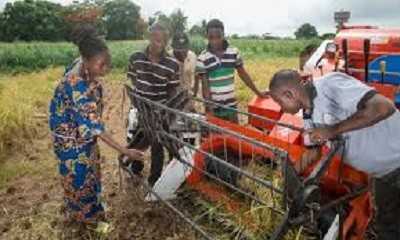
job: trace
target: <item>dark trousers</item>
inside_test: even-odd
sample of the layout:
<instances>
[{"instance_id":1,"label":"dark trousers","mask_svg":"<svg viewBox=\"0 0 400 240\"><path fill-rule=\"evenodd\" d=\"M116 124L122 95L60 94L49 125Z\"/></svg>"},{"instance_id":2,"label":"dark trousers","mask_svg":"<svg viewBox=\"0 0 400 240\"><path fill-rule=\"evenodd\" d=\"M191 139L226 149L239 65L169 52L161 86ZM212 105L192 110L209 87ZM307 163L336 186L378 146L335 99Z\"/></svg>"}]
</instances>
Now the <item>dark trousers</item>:
<instances>
[{"instance_id":1,"label":"dark trousers","mask_svg":"<svg viewBox=\"0 0 400 240\"><path fill-rule=\"evenodd\" d=\"M148 179L149 184L153 186L155 183L160 177L162 173L164 162L164 149L162 145L158 142L156 142L151 144L151 164L150 175ZM193 147L195 144L195 140L194 138L190 138L188 139L183 139L183 141L188 143L192 145ZM169 159L170 162L174 157L172 153L168 151Z\"/></svg>"},{"instance_id":2,"label":"dark trousers","mask_svg":"<svg viewBox=\"0 0 400 240\"><path fill-rule=\"evenodd\" d=\"M161 175L163 169L164 161L164 150L162 145L157 141L153 141L151 144L151 162L150 175L148 179L149 183L152 187Z\"/></svg>"},{"instance_id":3,"label":"dark trousers","mask_svg":"<svg viewBox=\"0 0 400 240\"><path fill-rule=\"evenodd\" d=\"M398 169L380 178L374 179L373 188L374 186L374 197L376 209L375 218L375 224L374 228L378 236L378 240L400 240L400 169Z\"/></svg>"}]
</instances>

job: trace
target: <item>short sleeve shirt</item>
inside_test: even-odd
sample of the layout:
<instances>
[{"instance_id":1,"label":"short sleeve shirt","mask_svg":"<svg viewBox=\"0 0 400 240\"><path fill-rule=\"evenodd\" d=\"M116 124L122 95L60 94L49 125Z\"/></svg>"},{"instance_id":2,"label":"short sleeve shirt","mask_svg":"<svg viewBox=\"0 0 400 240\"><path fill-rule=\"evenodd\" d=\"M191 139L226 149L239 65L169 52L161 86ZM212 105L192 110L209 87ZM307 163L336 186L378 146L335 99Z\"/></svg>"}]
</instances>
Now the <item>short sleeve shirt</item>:
<instances>
[{"instance_id":1,"label":"short sleeve shirt","mask_svg":"<svg viewBox=\"0 0 400 240\"><path fill-rule=\"evenodd\" d=\"M176 89L180 84L180 70L178 62L176 59L164 52L160 59L160 61L156 63L152 62L148 57L148 50L142 52L136 52L130 57L127 76L131 79L134 86L134 92L140 96L156 102L165 103L170 96L168 96L168 92L172 89Z\"/></svg>"},{"instance_id":2,"label":"short sleeve shirt","mask_svg":"<svg viewBox=\"0 0 400 240\"><path fill-rule=\"evenodd\" d=\"M235 88L234 81L235 73L235 69L243 65L243 61L237 48L231 47L226 43L226 48L224 54L220 57L217 56L209 50L206 50L201 53L198 58L196 69L197 74L206 74L206 79L209 81L208 84L210 88L211 98L214 102L228 106L233 107L237 105L237 101L234 92Z\"/></svg>"},{"instance_id":3,"label":"short sleeve shirt","mask_svg":"<svg viewBox=\"0 0 400 240\"><path fill-rule=\"evenodd\" d=\"M373 126L348 132L342 135L346 141L345 150L345 161L354 167L375 176L382 176L400 167L400 114L396 109L396 112L388 118L379 122ZM343 73L334 72L326 75L316 80L314 84L317 94L313 101L314 107L311 117L312 124L308 124L305 128L320 127L333 125L345 120L356 113L367 96L373 94L375 90L356 79Z\"/></svg>"}]
</instances>

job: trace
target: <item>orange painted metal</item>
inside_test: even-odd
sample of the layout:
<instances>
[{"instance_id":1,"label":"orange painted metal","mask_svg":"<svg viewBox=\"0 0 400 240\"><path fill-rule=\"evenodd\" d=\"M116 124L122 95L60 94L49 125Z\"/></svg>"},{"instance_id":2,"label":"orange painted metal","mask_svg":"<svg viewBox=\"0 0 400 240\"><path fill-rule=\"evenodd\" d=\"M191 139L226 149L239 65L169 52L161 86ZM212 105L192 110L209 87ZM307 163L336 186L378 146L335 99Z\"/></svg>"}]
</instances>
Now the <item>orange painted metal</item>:
<instances>
[{"instance_id":1,"label":"orange painted metal","mask_svg":"<svg viewBox=\"0 0 400 240\"><path fill-rule=\"evenodd\" d=\"M248 104L248 112L261 116L267 117L267 118L275 120L279 120L282 116L281 107L275 102L270 98L262 98L254 97ZM264 121L260 119L254 117L250 117L249 119L249 123L253 126L258 127L256 128L271 130L274 126L274 124L269 122Z\"/></svg>"},{"instance_id":2,"label":"orange painted metal","mask_svg":"<svg viewBox=\"0 0 400 240\"><path fill-rule=\"evenodd\" d=\"M270 137L284 141L290 144L294 144L298 145L302 144L303 140L302 139L302 133L299 131L293 130L279 125L275 125L269 135ZM279 118L279 122L300 128L303 128L303 121L300 117L289 114L284 113L280 119Z\"/></svg>"},{"instance_id":3,"label":"orange painted metal","mask_svg":"<svg viewBox=\"0 0 400 240\"><path fill-rule=\"evenodd\" d=\"M339 197L351 192L352 189L368 184L368 176L364 173L357 170L346 164L342 164L340 156L336 156L326 174L322 177L321 186L324 194L332 199ZM296 169L300 169L302 155L306 149L301 144L289 143L287 140L275 138L273 134L267 134L251 126L243 126L208 115L207 118L210 123L235 132L239 134L277 147L287 152L290 160ZM362 240L365 232L373 214L370 193L366 193L351 201L349 205L349 215L345 220L343 233L344 239L353 240ZM231 135L212 134L203 140L200 149L206 152L215 152L227 148L229 151L240 152L245 156L259 155L268 158L274 157L274 152L256 146L248 142ZM226 193L218 186L214 184L204 182L203 174L199 170L194 170L188 178L188 183L205 196L212 201L220 203L220 199L226 199ZM205 165L205 155L198 151L193 158L197 169L204 169ZM241 203L231 199L226 201L225 208L233 212L237 210ZM317 163L310 165L304 172L300 173L303 176L308 176ZM286 119L285 122L292 123L295 116L288 117L282 116ZM294 124L300 126L300 121Z\"/></svg>"},{"instance_id":4,"label":"orange painted metal","mask_svg":"<svg viewBox=\"0 0 400 240\"><path fill-rule=\"evenodd\" d=\"M373 83L368 83L369 86L374 87L377 91L378 92L384 96L392 100L395 98L396 88L394 85L388 84L383 84L375 82Z\"/></svg>"},{"instance_id":5,"label":"orange painted metal","mask_svg":"<svg viewBox=\"0 0 400 240\"><path fill-rule=\"evenodd\" d=\"M363 71L365 62L364 55L364 39L370 39L370 46L369 61L383 55L400 54L400 28L386 29L369 26L354 26L343 28L335 38L335 42L340 49L343 38L348 41L350 75L364 81ZM275 146L287 152L290 160L296 169L301 169L301 159L305 150L300 131L286 130L274 124L252 117L248 118L250 126L243 126L220 119L212 116L208 116L208 121L223 128L231 130L241 135ZM339 155L335 157L329 169L322 179L321 186L325 196L329 196L334 199L350 192L356 187L368 185L369 181L368 175L342 163ZM372 194L368 192L349 202L349 213L345 220L342 234L345 240L362 240L373 215ZM258 147L232 136L212 134L202 142L201 149L207 152L228 146L231 151L240 151L244 154L256 154L266 157L274 157L274 152ZM303 126L302 117L283 114L279 105L270 98L264 99L255 97L248 103L248 112L299 127ZM396 86L376 82L368 84L390 99L394 99ZM324 65L314 71L311 76L315 80L329 72L334 71L336 63L331 61L326 61ZM197 184L202 181L202 174L198 171L193 171L187 180L192 184ZM204 154L195 153L195 164L201 169L205 167ZM218 195L212 187L200 187L199 190L206 194L215 194L214 199ZM315 163L299 174L303 176L308 176L317 163ZM341 57L344 53L340 50Z\"/></svg>"}]
</instances>

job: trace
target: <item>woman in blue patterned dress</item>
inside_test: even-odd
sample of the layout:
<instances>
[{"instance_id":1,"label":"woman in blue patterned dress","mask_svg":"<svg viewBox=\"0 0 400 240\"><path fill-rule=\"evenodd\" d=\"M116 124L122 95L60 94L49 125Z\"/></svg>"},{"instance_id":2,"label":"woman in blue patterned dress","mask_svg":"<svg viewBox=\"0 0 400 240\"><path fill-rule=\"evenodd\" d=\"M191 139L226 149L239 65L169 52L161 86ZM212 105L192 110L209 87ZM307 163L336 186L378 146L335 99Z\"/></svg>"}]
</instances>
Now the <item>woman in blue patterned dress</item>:
<instances>
[{"instance_id":1,"label":"woman in blue patterned dress","mask_svg":"<svg viewBox=\"0 0 400 240\"><path fill-rule=\"evenodd\" d=\"M59 162L59 171L62 178L62 184L64 191L64 201L67 220L82 223L94 223L104 218L104 210L100 196L101 190L100 159L97 140L101 139L111 147L133 159L142 159L143 153L139 151L125 148L116 143L105 131L104 125L101 120L103 105L102 99L103 93L103 88L98 78L104 76L109 70L111 61L107 46L103 40L98 37L94 28L89 26L84 26L74 31L73 42L78 46L81 57L68 67L61 81L56 88L54 96L50 104L50 113L49 122L53 137L54 150Z\"/></svg>"}]
</instances>

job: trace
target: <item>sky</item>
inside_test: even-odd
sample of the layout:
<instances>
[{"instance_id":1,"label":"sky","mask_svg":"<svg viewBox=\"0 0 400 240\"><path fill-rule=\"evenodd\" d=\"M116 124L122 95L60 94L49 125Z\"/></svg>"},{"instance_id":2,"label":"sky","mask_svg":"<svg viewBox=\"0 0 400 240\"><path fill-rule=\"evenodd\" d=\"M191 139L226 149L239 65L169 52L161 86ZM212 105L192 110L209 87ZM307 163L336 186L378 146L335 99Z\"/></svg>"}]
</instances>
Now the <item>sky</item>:
<instances>
[{"instance_id":1,"label":"sky","mask_svg":"<svg viewBox=\"0 0 400 240\"><path fill-rule=\"evenodd\" d=\"M141 12L146 18L153 15L156 11L161 11L168 14L180 7L188 17L189 26L199 22L203 19L219 18L225 23L225 27L228 34L236 33L241 35L270 33L274 35L283 36L293 36L294 31L302 24L308 22L315 26L319 33L335 32L335 24L333 18L333 13L341 9L351 11L352 15L350 23L359 24L371 24L381 26L391 27L396 26L400 27L400 0L244 0L138 0L133 0L137 5L141 6ZM72 0L52 0L62 4L67 4L72 2ZM16 0L0 0L0 9L4 6L6 2L14 1Z\"/></svg>"}]
</instances>

